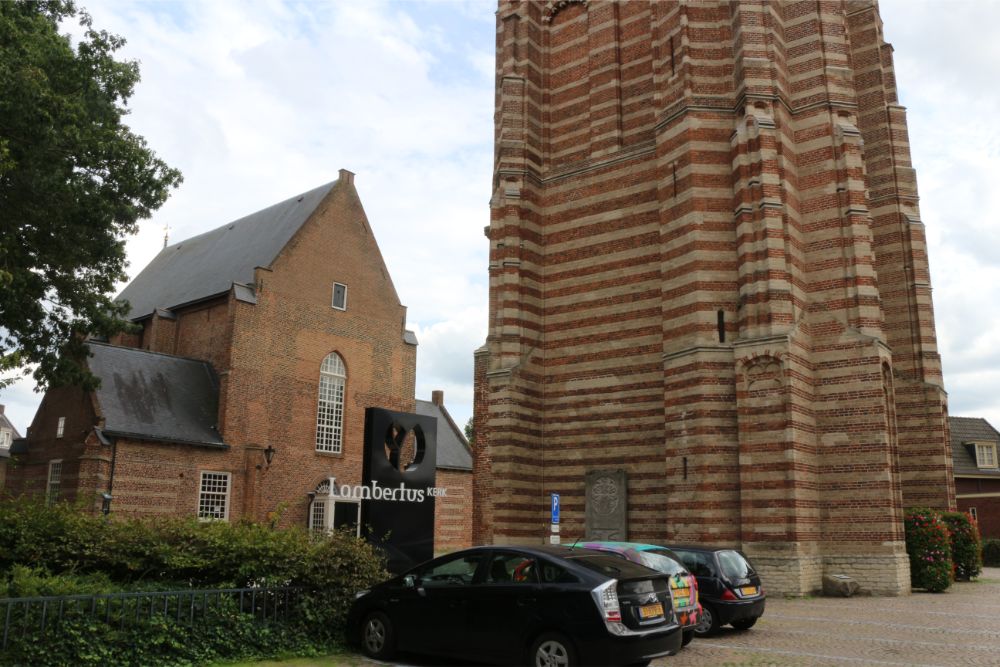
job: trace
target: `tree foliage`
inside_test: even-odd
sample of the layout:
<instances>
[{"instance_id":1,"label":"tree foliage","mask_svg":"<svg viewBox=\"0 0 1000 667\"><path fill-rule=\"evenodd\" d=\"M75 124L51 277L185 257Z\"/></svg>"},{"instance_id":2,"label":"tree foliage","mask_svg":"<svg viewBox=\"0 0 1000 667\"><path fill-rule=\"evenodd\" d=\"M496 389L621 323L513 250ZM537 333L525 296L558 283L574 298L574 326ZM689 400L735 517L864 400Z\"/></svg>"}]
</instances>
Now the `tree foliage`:
<instances>
[{"instance_id":1,"label":"tree foliage","mask_svg":"<svg viewBox=\"0 0 1000 667\"><path fill-rule=\"evenodd\" d=\"M470 447L474 447L475 442L474 419L472 416L470 416L464 427L464 434L470 446Z\"/></svg>"},{"instance_id":2,"label":"tree foliage","mask_svg":"<svg viewBox=\"0 0 1000 667\"><path fill-rule=\"evenodd\" d=\"M110 336L127 328L126 307L112 302L115 283L126 279L125 239L137 230L137 221L151 216L181 181L181 174L158 158L145 141L123 123L127 102L140 78L138 62L116 60L114 55L124 44L123 38L93 28L90 16L68 0L0 0L0 373L36 363L35 377L40 386L67 384L96 385L96 379L79 363L85 356L84 335ZM59 32L60 21L79 20L84 35L75 40Z\"/></svg>"}]
</instances>

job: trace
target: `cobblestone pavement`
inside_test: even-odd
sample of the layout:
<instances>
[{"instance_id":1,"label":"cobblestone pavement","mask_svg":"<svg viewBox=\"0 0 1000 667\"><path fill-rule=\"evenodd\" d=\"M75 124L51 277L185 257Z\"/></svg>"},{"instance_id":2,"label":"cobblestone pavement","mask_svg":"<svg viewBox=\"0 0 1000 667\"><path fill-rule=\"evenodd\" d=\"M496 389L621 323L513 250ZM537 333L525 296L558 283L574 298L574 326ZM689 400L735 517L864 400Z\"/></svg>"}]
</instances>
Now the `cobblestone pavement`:
<instances>
[{"instance_id":1,"label":"cobblestone pavement","mask_svg":"<svg viewBox=\"0 0 1000 667\"><path fill-rule=\"evenodd\" d=\"M986 568L979 580L969 583L955 583L944 593L934 594L915 592L909 596L894 598L853 597L847 598L768 599L766 613L750 631L740 632L727 627L716 637L696 640L675 656L654 661L658 667L681 667L717 665L755 667L810 667L856 665L893 665L946 667L1000 665L1000 568Z\"/></svg>"},{"instance_id":2,"label":"cobblestone pavement","mask_svg":"<svg viewBox=\"0 0 1000 667\"><path fill-rule=\"evenodd\" d=\"M849 665L944 667L981 666L1000 666L1000 568L986 568L978 580L970 583L954 583L945 593L933 594L918 592L898 598L872 597L783 599L769 597L765 614L751 630L741 632L727 627L716 637L695 640L677 655L653 661L654 667L838 667ZM425 667L441 663L417 658L412 662L393 664ZM350 665L386 665L359 658Z\"/></svg>"}]
</instances>

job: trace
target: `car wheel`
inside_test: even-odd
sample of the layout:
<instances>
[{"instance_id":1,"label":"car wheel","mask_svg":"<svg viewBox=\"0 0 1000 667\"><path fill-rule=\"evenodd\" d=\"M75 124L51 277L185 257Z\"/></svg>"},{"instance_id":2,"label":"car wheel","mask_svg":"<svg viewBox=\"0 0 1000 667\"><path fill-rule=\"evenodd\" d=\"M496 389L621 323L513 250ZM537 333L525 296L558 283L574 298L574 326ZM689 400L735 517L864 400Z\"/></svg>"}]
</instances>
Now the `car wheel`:
<instances>
[{"instance_id":1,"label":"car wheel","mask_svg":"<svg viewBox=\"0 0 1000 667\"><path fill-rule=\"evenodd\" d=\"M731 625L738 630L747 630L754 626L757 621L759 617L753 617L733 621Z\"/></svg>"},{"instance_id":2,"label":"car wheel","mask_svg":"<svg viewBox=\"0 0 1000 667\"><path fill-rule=\"evenodd\" d=\"M573 667L577 665L575 653L570 641L562 635L554 633L547 633L538 637L533 643L529 651L529 666L534 667Z\"/></svg>"},{"instance_id":3,"label":"car wheel","mask_svg":"<svg viewBox=\"0 0 1000 667\"><path fill-rule=\"evenodd\" d=\"M688 630L683 632L682 639L682 646L686 646L691 643L694 637L694 630Z\"/></svg>"},{"instance_id":4,"label":"car wheel","mask_svg":"<svg viewBox=\"0 0 1000 667\"><path fill-rule=\"evenodd\" d=\"M362 625L361 642L363 652L370 657L383 660L389 659L395 651L395 638L391 623L388 617L383 612L373 612L366 617Z\"/></svg>"},{"instance_id":5,"label":"car wheel","mask_svg":"<svg viewBox=\"0 0 1000 667\"><path fill-rule=\"evenodd\" d=\"M696 636L703 637L714 635L719 631L720 625L717 612L712 606L703 603L703 611L700 623L695 626L693 631Z\"/></svg>"}]
</instances>

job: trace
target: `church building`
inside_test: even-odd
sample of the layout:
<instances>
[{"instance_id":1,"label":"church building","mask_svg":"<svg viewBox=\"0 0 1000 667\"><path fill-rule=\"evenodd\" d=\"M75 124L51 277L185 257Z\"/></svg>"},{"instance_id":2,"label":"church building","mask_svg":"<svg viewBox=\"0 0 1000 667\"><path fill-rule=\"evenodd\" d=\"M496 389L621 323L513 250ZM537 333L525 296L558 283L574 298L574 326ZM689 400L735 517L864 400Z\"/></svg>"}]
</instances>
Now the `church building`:
<instances>
[{"instance_id":1,"label":"church building","mask_svg":"<svg viewBox=\"0 0 1000 667\"><path fill-rule=\"evenodd\" d=\"M901 516L907 506L955 507L947 407L936 341L925 233L892 59L875 0L811 2L500 0L497 14L495 152L490 226L488 341L475 354L474 542L504 543L582 537L739 547L752 558L772 593L807 593L820 589L823 573L847 573L873 594L904 594L910 587ZM562 514L557 537L550 524L550 494L559 494Z\"/></svg>"},{"instance_id":2,"label":"church building","mask_svg":"<svg viewBox=\"0 0 1000 667\"><path fill-rule=\"evenodd\" d=\"M196 516L205 520L256 520L321 529L360 528L363 499L338 495L338 489L363 485L366 409L376 408L422 414L438 421L436 486L448 489L435 503L438 551L469 545L472 523L454 519L471 500L471 457L465 437L447 414L440 391L429 402L415 401L416 340L382 258L349 171L341 170L338 179L195 237L165 247L118 297L129 302L136 331L107 342L90 341L89 368L102 382L93 393L69 386L47 391L8 476L7 491L78 502L122 516Z\"/></svg>"}]
</instances>

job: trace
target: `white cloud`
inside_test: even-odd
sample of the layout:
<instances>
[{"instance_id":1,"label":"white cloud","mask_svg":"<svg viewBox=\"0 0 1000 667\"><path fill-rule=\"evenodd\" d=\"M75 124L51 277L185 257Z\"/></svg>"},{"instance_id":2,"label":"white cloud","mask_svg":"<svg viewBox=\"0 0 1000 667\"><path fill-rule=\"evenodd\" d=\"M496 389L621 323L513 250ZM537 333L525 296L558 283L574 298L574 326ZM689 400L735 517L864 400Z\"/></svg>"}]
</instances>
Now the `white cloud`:
<instances>
[{"instance_id":1,"label":"white cloud","mask_svg":"<svg viewBox=\"0 0 1000 667\"><path fill-rule=\"evenodd\" d=\"M893 44L900 103L906 106L912 157L918 175L921 215L927 231L938 339L952 416L982 416L1000 428L1000 349L995 343L1000 326L1000 229L991 205L991 196L1000 180L1000 127L995 118L1000 105L1000 91L995 84L995 69L1000 60L1000 43L991 32L1000 19L1000 2L986 0L941 2L902 0L879 0L887 41Z\"/></svg>"}]
</instances>

